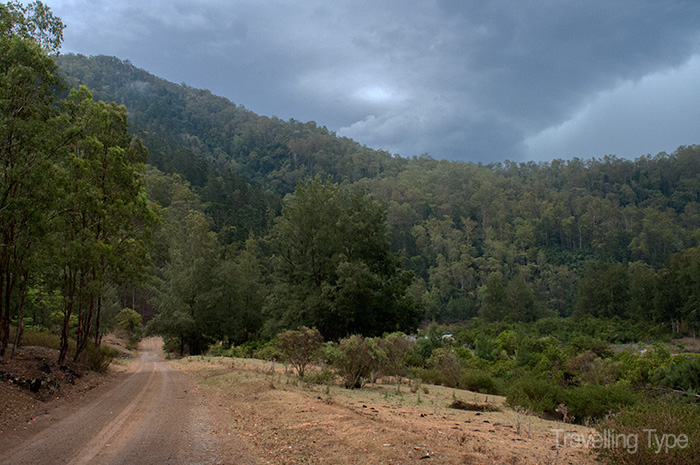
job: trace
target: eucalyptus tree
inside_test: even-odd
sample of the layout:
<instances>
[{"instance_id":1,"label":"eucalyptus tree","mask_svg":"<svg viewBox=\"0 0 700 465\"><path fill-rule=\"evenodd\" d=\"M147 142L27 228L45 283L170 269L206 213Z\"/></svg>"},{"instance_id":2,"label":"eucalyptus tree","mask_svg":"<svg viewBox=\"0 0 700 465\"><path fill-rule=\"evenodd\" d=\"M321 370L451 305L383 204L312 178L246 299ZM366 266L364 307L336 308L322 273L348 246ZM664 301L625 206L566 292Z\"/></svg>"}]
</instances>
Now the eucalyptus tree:
<instances>
[{"instance_id":1,"label":"eucalyptus tree","mask_svg":"<svg viewBox=\"0 0 700 465\"><path fill-rule=\"evenodd\" d=\"M21 318L29 276L29 264L36 245L47 233L47 222L55 207L54 203L56 199L53 167L61 154L60 124L54 103L54 89L60 82L55 63L49 54L57 51L61 44L63 25L40 1L23 6L18 1L0 5L0 180L0 297L0 356L4 355L8 344L11 315L16 312Z\"/></svg>"},{"instance_id":2,"label":"eucalyptus tree","mask_svg":"<svg viewBox=\"0 0 700 465\"><path fill-rule=\"evenodd\" d=\"M86 87L71 91L62 108L69 121L71 134L69 156L61 167L63 176L61 199L62 210L57 226L64 239L57 244L61 251L59 260L62 271L64 300L61 354L58 359L62 362L66 355L71 315L76 311L77 323L75 361L79 360L102 310L102 298L109 284L121 284L134 277L142 275L148 256L145 245L150 227L154 222L154 217L146 201L142 173L146 158L146 150L128 132L126 108L113 103L95 102Z\"/></svg>"}]
</instances>

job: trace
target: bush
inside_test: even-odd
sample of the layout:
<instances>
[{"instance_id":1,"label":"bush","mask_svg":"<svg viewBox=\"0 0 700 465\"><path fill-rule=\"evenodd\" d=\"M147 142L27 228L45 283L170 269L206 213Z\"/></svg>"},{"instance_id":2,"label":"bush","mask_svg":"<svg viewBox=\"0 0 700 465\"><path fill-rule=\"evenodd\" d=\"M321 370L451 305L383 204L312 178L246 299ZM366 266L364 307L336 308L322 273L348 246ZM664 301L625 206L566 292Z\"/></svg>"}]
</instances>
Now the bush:
<instances>
[{"instance_id":1,"label":"bush","mask_svg":"<svg viewBox=\"0 0 700 465\"><path fill-rule=\"evenodd\" d=\"M124 334L126 336L129 347L135 348L137 343L141 340L143 332L142 319L141 315L135 311L129 308L123 308L116 317L117 324Z\"/></svg>"},{"instance_id":2,"label":"bush","mask_svg":"<svg viewBox=\"0 0 700 465\"><path fill-rule=\"evenodd\" d=\"M655 383L660 369L673 361L670 353L666 348L659 344L654 344L641 355L639 355L632 351L627 351L619 358L625 369L624 378L636 386L644 386Z\"/></svg>"},{"instance_id":3,"label":"bush","mask_svg":"<svg viewBox=\"0 0 700 465\"><path fill-rule=\"evenodd\" d=\"M577 421L582 424L586 419L603 420L607 415L617 413L624 408L635 405L639 401L639 396L629 385L620 383L607 386L594 384L583 385L565 390L565 403L572 422Z\"/></svg>"},{"instance_id":4,"label":"bush","mask_svg":"<svg viewBox=\"0 0 700 465\"><path fill-rule=\"evenodd\" d=\"M165 338L163 342L163 348L162 346L163 351L167 354L173 354L180 351L180 343L179 339L175 338Z\"/></svg>"},{"instance_id":5,"label":"bush","mask_svg":"<svg viewBox=\"0 0 700 465\"><path fill-rule=\"evenodd\" d=\"M258 359L267 361L276 360L283 360L284 356L279 347L279 344L277 340L274 340L261 345L254 351L253 356Z\"/></svg>"},{"instance_id":6,"label":"bush","mask_svg":"<svg viewBox=\"0 0 700 465\"><path fill-rule=\"evenodd\" d=\"M448 387L457 387L459 383L462 367L460 359L451 349L439 348L434 350L427 362L429 370L440 372L441 383Z\"/></svg>"},{"instance_id":7,"label":"bush","mask_svg":"<svg viewBox=\"0 0 700 465\"><path fill-rule=\"evenodd\" d=\"M216 344L209 347L208 351L208 355L216 357L243 357L243 351L238 348L233 346L228 348L220 344Z\"/></svg>"},{"instance_id":8,"label":"bush","mask_svg":"<svg viewBox=\"0 0 700 465\"><path fill-rule=\"evenodd\" d=\"M654 377L658 380L658 385L674 389L697 392L700 391L700 357L695 356L687 359L679 357L675 357L672 362L657 370Z\"/></svg>"},{"instance_id":9,"label":"bush","mask_svg":"<svg viewBox=\"0 0 700 465\"><path fill-rule=\"evenodd\" d=\"M328 346L327 355L332 365L344 381L344 386L349 389L362 387L373 373L380 366L381 358L376 346L369 343L368 340L360 335L354 335L343 339L336 345Z\"/></svg>"},{"instance_id":10,"label":"bush","mask_svg":"<svg viewBox=\"0 0 700 465\"><path fill-rule=\"evenodd\" d=\"M460 388L484 394L498 394L499 392L498 386L495 379L487 372L483 370L468 370L463 371L459 383Z\"/></svg>"},{"instance_id":11,"label":"bush","mask_svg":"<svg viewBox=\"0 0 700 465\"><path fill-rule=\"evenodd\" d=\"M526 376L513 381L506 390L506 400L508 405L514 408L519 407L525 408L541 414L555 414L558 406L566 401L564 389L553 380L542 378L537 378L530 376Z\"/></svg>"},{"instance_id":12,"label":"bush","mask_svg":"<svg viewBox=\"0 0 700 465\"><path fill-rule=\"evenodd\" d=\"M32 330L26 329L23 334L22 341L22 346L39 346L59 350L60 348L60 338L58 335L54 334L47 330L43 329ZM11 341L14 341L14 328L12 328Z\"/></svg>"},{"instance_id":13,"label":"bush","mask_svg":"<svg viewBox=\"0 0 700 465\"><path fill-rule=\"evenodd\" d=\"M495 353L497 349L496 344L489 338L482 334L478 334L475 339L475 345L474 354L475 356L484 360L493 360L495 357Z\"/></svg>"},{"instance_id":14,"label":"bush","mask_svg":"<svg viewBox=\"0 0 700 465\"><path fill-rule=\"evenodd\" d=\"M323 367L323 369L319 370L313 370L308 372L305 377L305 381L309 383L315 384L326 385L332 384L336 377L336 373L327 367Z\"/></svg>"},{"instance_id":15,"label":"bush","mask_svg":"<svg viewBox=\"0 0 700 465\"><path fill-rule=\"evenodd\" d=\"M108 367L112 361L118 354L114 349L104 346L97 347L90 343L86 348L82 355L82 364L89 369L96 372L102 373L106 372Z\"/></svg>"},{"instance_id":16,"label":"bush","mask_svg":"<svg viewBox=\"0 0 700 465\"><path fill-rule=\"evenodd\" d=\"M305 374L305 369L309 364L318 359L318 353L323 339L320 333L317 329L311 329L307 327L302 327L297 331L286 331L278 335L279 344L279 348L284 357L297 371L299 377L303 378Z\"/></svg>"},{"instance_id":17,"label":"bush","mask_svg":"<svg viewBox=\"0 0 700 465\"><path fill-rule=\"evenodd\" d=\"M613 353L608 343L600 339L585 335L583 336L577 336L570 340L566 347L566 350L570 356L590 351L594 353L601 358L605 358L610 357Z\"/></svg>"},{"instance_id":18,"label":"bush","mask_svg":"<svg viewBox=\"0 0 700 465\"><path fill-rule=\"evenodd\" d=\"M607 447L600 449L600 457L607 463L613 465L687 465L700 463L700 406L658 399L648 402L641 402L599 423L596 428L601 435L614 433L615 437L628 438L636 438L636 442L630 440L628 445L636 446L636 448L614 447ZM675 447L667 450L663 447L659 450L659 441L664 435L668 438L681 439L687 436L687 446L682 448L680 443Z\"/></svg>"}]
</instances>

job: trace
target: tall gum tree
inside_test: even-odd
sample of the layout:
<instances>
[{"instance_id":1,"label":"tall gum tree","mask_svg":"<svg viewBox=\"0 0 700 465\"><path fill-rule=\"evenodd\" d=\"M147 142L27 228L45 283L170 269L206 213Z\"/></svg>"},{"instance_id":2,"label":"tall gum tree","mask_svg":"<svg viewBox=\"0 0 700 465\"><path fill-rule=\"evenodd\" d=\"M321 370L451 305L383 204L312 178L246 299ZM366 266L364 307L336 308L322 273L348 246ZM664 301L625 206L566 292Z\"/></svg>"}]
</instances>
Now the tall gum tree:
<instances>
[{"instance_id":1,"label":"tall gum tree","mask_svg":"<svg viewBox=\"0 0 700 465\"><path fill-rule=\"evenodd\" d=\"M86 347L95 323L99 321L104 293L109 284L122 284L145 268L148 256L143 243L155 218L147 205L142 177L146 156L145 149L128 134L126 109L113 103L95 102L86 87L82 86L71 92L63 107L72 124L73 137L69 156L64 166L65 181L62 202L64 207L59 224L64 236L62 259L64 304L61 353L59 359L62 363L66 354L71 315L76 311L77 323L75 361L79 360Z\"/></svg>"},{"instance_id":2,"label":"tall gum tree","mask_svg":"<svg viewBox=\"0 0 700 465\"><path fill-rule=\"evenodd\" d=\"M21 323L29 273L29 262L37 244L46 234L48 220L55 208L54 173L53 167L61 154L61 138L58 132L57 116L54 101L54 89L60 82L55 63L49 54L57 51L62 40L63 24L40 1L23 6L18 1L0 5L0 272L0 356L4 356L9 340L10 319L13 314L18 315L18 327Z\"/></svg>"}]
</instances>

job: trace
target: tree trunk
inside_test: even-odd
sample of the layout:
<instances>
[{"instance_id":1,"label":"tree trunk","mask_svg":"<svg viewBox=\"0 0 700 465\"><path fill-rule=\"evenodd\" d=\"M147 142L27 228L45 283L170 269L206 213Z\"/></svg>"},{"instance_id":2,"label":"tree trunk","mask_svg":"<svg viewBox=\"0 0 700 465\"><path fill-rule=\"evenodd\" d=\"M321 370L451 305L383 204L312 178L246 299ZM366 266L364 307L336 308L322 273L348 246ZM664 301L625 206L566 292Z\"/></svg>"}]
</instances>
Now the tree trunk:
<instances>
[{"instance_id":1,"label":"tree trunk","mask_svg":"<svg viewBox=\"0 0 700 465\"><path fill-rule=\"evenodd\" d=\"M102 333L101 335L100 320L101 315L102 301L101 296L98 296L96 313L95 316L95 346L98 347L101 345Z\"/></svg>"},{"instance_id":2,"label":"tree trunk","mask_svg":"<svg viewBox=\"0 0 700 465\"><path fill-rule=\"evenodd\" d=\"M74 272L67 268L66 272L65 283L64 310L64 315L61 332L61 343L58 361L59 365L63 364L67 355L69 338L70 322L75 296L75 279Z\"/></svg>"},{"instance_id":3,"label":"tree trunk","mask_svg":"<svg viewBox=\"0 0 700 465\"><path fill-rule=\"evenodd\" d=\"M9 269L5 270L4 291L4 298L1 305L4 305L4 312L0 321L0 358L4 357L9 341L10 320L11 306L11 295L13 287L13 283L12 274Z\"/></svg>"},{"instance_id":4,"label":"tree trunk","mask_svg":"<svg viewBox=\"0 0 700 465\"><path fill-rule=\"evenodd\" d=\"M29 272L25 270L23 274L22 280L20 288L20 299L18 311L15 340L10 358L14 357L14 353L16 348L21 347L24 329L23 319L26 300L26 292L28 284Z\"/></svg>"}]
</instances>

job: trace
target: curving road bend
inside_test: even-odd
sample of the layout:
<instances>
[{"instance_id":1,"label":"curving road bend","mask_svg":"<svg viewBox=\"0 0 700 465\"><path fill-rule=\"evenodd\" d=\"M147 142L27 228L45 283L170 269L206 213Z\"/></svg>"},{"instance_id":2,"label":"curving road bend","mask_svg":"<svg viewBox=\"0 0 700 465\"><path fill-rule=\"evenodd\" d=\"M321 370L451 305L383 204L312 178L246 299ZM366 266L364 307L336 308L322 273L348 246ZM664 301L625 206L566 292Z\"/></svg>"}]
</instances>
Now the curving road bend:
<instances>
[{"instance_id":1,"label":"curving road bend","mask_svg":"<svg viewBox=\"0 0 700 465\"><path fill-rule=\"evenodd\" d=\"M71 412L55 413L36 426L36 433L28 431L24 440L10 444L0 444L0 464L49 464L66 463L72 465L95 464L193 464L254 463L242 445L234 438L216 428L212 410L205 403L203 397L194 394L192 383L186 375L175 370L161 357L159 338L141 342L140 356L127 377L109 389L102 389L85 397Z\"/></svg>"}]
</instances>

